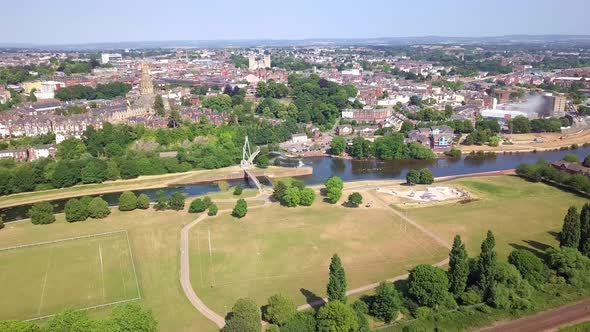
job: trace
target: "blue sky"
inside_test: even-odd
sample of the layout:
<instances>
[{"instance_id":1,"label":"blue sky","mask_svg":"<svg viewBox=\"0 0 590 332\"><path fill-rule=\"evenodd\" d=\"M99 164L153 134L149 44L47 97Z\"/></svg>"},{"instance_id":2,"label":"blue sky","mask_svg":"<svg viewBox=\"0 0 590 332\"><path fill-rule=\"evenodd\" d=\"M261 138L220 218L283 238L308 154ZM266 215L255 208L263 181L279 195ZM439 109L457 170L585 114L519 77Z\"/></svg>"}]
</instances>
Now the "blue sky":
<instances>
[{"instance_id":1,"label":"blue sky","mask_svg":"<svg viewBox=\"0 0 590 332\"><path fill-rule=\"evenodd\" d=\"M437 35L442 36L485 36L515 34L590 34L590 23L585 17L590 11L590 0L364 0L360 1L342 0L249 0L163 0L159 1L139 0L8 0L2 2L0 43L83 43L129 41L241 39L363 38Z\"/></svg>"}]
</instances>

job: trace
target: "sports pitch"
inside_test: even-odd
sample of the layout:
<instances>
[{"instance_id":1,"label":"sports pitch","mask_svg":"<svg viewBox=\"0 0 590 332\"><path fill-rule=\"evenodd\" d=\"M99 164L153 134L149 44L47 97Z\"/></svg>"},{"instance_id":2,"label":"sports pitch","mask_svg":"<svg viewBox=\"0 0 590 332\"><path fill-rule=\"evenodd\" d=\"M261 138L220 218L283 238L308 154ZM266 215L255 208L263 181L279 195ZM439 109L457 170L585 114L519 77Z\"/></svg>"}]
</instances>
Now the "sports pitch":
<instances>
[{"instance_id":1,"label":"sports pitch","mask_svg":"<svg viewBox=\"0 0 590 332\"><path fill-rule=\"evenodd\" d=\"M81 309L107 305L140 297L135 269L126 231L116 232L37 243L12 248L0 249L0 282L3 286L2 296L0 302L0 319L33 319L54 314L66 308Z\"/></svg>"}]
</instances>

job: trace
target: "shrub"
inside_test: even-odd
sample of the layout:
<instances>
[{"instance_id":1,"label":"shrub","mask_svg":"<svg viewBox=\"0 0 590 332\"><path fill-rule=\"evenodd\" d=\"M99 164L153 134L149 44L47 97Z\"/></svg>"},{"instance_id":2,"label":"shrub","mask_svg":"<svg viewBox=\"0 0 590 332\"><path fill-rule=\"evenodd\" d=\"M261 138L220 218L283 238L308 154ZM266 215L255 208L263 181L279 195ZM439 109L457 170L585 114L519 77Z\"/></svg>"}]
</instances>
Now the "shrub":
<instances>
[{"instance_id":1,"label":"shrub","mask_svg":"<svg viewBox=\"0 0 590 332\"><path fill-rule=\"evenodd\" d=\"M218 211L218 206L212 203L213 204L209 205L208 211L208 215L210 216L214 216L217 215Z\"/></svg>"},{"instance_id":2,"label":"shrub","mask_svg":"<svg viewBox=\"0 0 590 332\"><path fill-rule=\"evenodd\" d=\"M315 315L313 311L305 311L301 312L298 312L281 327L281 332L316 332L316 320Z\"/></svg>"},{"instance_id":3,"label":"shrub","mask_svg":"<svg viewBox=\"0 0 590 332\"><path fill-rule=\"evenodd\" d=\"M71 199L66 202L64 209L66 221L70 222L74 222L83 221L87 219L89 215L88 207L78 199Z\"/></svg>"},{"instance_id":4,"label":"shrub","mask_svg":"<svg viewBox=\"0 0 590 332\"><path fill-rule=\"evenodd\" d=\"M406 176L406 183L409 185L418 184L420 181L420 171L413 169L409 171Z\"/></svg>"},{"instance_id":5,"label":"shrub","mask_svg":"<svg viewBox=\"0 0 590 332\"><path fill-rule=\"evenodd\" d=\"M137 199L136 195L132 192L130 191L126 191L121 194L119 198L119 207L118 207L120 211L131 211L136 209L137 205Z\"/></svg>"},{"instance_id":6,"label":"shrub","mask_svg":"<svg viewBox=\"0 0 590 332\"><path fill-rule=\"evenodd\" d=\"M0 215L0 230L4 228L5 226L5 225Z\"/></svg>"},{"instance_id":7,"label":"shrub","mask_svg":"<svg viewBox=\"0 0 590 332\"><path fill-rule=\"evenodd\" d=\"M173 210L179 211L184 209L185 203L185 196L180 192L174 192L171 196L169 202L169 208Z\"/></svg>"},{"instance_id":8,"label":"shrub","mask_svg":"<svg viewBox=\"0 0 590 332\"><path fill-rule=\"evenodd\" d=\"M459 298L461 302L465 305L472 305L483 302L482 301L482 295L475 289L469 289L461 294Z\"/></svg>"},{"instance_id":9,"label":"shrub","mask_svg":"<svg viewBox=\"0 0 590 332\"><path fill-rule=\"evenodd\" d=\"M417 265L412 271L411 269L408 280L409 285L408 292L409 294L419 305L433 307L443 303L445 301L448 294L448 279L446 274L442 269L429 265Z\"/></svg>"},{"instance_id":10,"label":"shrub","mask_svg":"<svg viewBox=\"0 0 590 332\"><path fill-rule=\"evenodd\" d=\"M534 286L542 284L546 281L549 273L549 270L542 260L529 251L520 249L521 250L515 250L511 252L508 258L509 263L516 267L524 279Z\"/></svg>"},{"instance_id":11,"label":"shrub","mask_svg":"<svg viewBox=\"0 0 590 332\"><path fill-rule=\"evenodd\" d=\"M226 181L218 181L217 184L218 188L223 192L228 191L230 187L229 183Z\"/></svg>"},{"instance_id":12,"label":"shrub","mask_svg":"<svg viewBox=\"0 0 590 332\"><path fill-rule=\"evenodd\" d=\"M243 199L239 199L236 204L233 210L232 211L232 216L236 217L237 218L242 218L246 215L247 211L247 202Z\"/></svg>"},{"instance_id":13,"label":"shrub","mask_svg":"<svg viewBox=\"0 0 590 332\"><path fill-rule=\"evenodd\" d=\"M417 319L424 320L425 320L431 317L432 313L432 311L430 308L426 307L419 307L414 311L414 315Z\"/></svg>"},{"instance_id":14,"label":"shrub","mask_svg":"<svg viewBox=\"0 0 590 332\"><path fill-rule=\"evenodd\" d=\"M241 298L243 299L238 299L232 308L232 313L226 319L226 324L222 331L226 332L259 332L261 329L261 316L260 309L252 299L248 298Z\"/></svg>"},{"instance_id":15,"label":"shrub","mask_svg":"<svg viewBox=\"0 0 590 332\"><path fill-rule=\"evenodd\" d=\"M242 194L243 190L242 186L240 185L239 185L234 188L233 195L238 196Z\"/></svg>"},{"instance_id":16,"label":"shrub","mask_svg":"<svg viewBox=\"0 0 590 332\"><path fill-rule=\"evenodd\" d=\"M376 293L370 307L370 313L377 318L384 321L388 323L395 319L398 315L399 310L401 306L401 301L396 289L392 283L387 282L383 282L376 288Z\"/></svg>"},{"instance_id":17,"label":"shrub","mask_svg":"<svg viewBox=\"0 0 590 332\"><path fill-rule=\"evenodd\" d=\"M29 217L31 218L31 222L36 225L43 224L49 224L55 222L55 217L53 213L53 206L49 202L43 201L45 202L40 202L34 203L28 212Z\"/></svg>"},{"instance_id":18,"label":"shrub","mask_svg":"<svg viewBox=\"0 0 590 332\"><path fill-rule=\"evenodd\" d=\"M103 199L100 197L95 197L88 205L88 212L90 217L96 219L101 219L107 217L111 212L107 202Z\"/></svg>"},{"instance_id":19,"label":"shrub","mask_svg":"<svg viewBox=\"0 0 590 332\"><path fill-rule=\"evenodd\" d=\"M266 332L281 332L281 328L280 330L279 326L272 324L271 324L266 328Z\"/></svg>"},{"instance_id":20,"label":"shrub","mask_svg":"<svg viewBox=\"0 0 590 332\"><path fill-rule=\"evenodd\" d=\"M460 158L462 154L461 150L453 148L454 149L452 149L448 151L444 152L445 155L450 157L453 158Z\"/></svg>"},{"instance_id":21,"label":"shrub","mask_svg":"<svg viewBox=\"0 0 590 332\"><path fill-rule=\"evenodd\" d=\"M205 204L207 208L212 204L213 204L213 203L210 197L209 196L205 196L204 198L203 196L203 201Z\"/></svg>"},{"instance_id":22,"label":"shrub","mask_svg":"<svg viewBox=\"0 0 590 332\"><path fill-rule=\"evenodd\" d=\"M295 305L291 299L280 294L275 294L269 298L268 303L264 317L268 321L279 326L283 325L297 313L297 309Z\"/></svg>"},{"instance_id":23,"label":"shrub","mask_svg":"<svg viewBox=\"0 0 590 332\"><path fill-rule=\"evenodd\" d=\"M580 163L581 161L578 157L577 155L573 154L566 154L563 158L564 161L576 163Z\"/></svg>"},{"instance_id":24,"label":"shrub","mask_svg":"<svg viewBox=\"0 0 590 332\"><path fill-rule=\"evenodd\" d=\"M136 207L139 209L148 209L150 205L150 198L145 194L140 194L137 199L137 203Z\"/></svg>"},{"instance_id":25,"label":"shrub","mask_svg":"<svg viewBox=\"0 0 590 332\"><path fill-rule=\"evenodd\" d=\"M429 169L425 168L421 170L420 171L420 184L431 184L434 182L434 178L432 173Z\"/></svg>"},{"instance_id":26,"label":"shrub","mask_svg":"<svg viewBox=\"0 0 590 332\"><path fill-rule=\"evenodd\" d=\"M283 205L285 205L289 207L293 207L297 206L300 202L300 189L294 186L289 186L286 190L282 197L282 201Z\"/></svg>"},{"instance_id":27,"label":"shrub","mask_svg":"<svg viewBox=\"0 0 590 332\"><path fill-rule=\"evenodd\" d=\"M199 213L203 212L207 209L207 205L202 199L198 198L192 201L189 207L189 213Z\"/></svg>"},{"instance_id":28,"label":"shrub","mask_svg":"<svg viewBox=\"0 0 590 332\"><path fill-rule=\"evenodd\" d=\"M347 204L352 207L356 207L355 208L362 204L363 198L361 194L357 192L353 192L355 193L350 194L348 198Z\"/></svg>"},{"instance_id":29,"label":"shrub","mask_svg":"<svg viewBox=\"0 0 590 332\"><path fill-rule=\"evenodd\" d=\"M314 190L310 188L305 188L301 190L300 191L300 203L298 204L305 206L310 206L313 204L316 195Z\"/></svg>"},{"instance_id":30,"label":"shrub","mask_svg":"<svg viewBox=\"0 0 590 332\"><path fill-rule=\"evenodd\" d=\"M155 202L154 209L158 211L166 210L168 208L169 200L164 191L160 190L156 192L156 197Z\"/></svg>"}]
</instances>

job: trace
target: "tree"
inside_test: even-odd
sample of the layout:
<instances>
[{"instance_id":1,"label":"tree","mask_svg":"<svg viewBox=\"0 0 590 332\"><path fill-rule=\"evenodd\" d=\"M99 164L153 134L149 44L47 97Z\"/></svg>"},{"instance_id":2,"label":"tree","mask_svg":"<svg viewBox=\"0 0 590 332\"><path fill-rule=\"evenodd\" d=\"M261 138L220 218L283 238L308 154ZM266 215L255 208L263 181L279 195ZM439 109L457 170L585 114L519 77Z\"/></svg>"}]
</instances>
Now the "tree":
<instances>
[{"instance_id":1,"label":"tree","mask_svg":"<svg viewBox=\"0 0 590 332\"><path fill-rule=\"evenodd\" d=\"M7 332L42 332L41 328L32 322L24 321L9 320L0 321L0 331Z\"/></svg>"},{"instance_id":2,"label":"tree","mask_svg":"<svg viewBox=\"0 0 590 332\"><path fill-rule=\"evenodd\" d=\"M456 235L454 239L453 245L449 255L449 268L448 272L449 286L449 291L458 297L465 291L469 274L469 270L468 255L460 236Z\"/></svg>"},{"instance_id":3,"label":"tree","mask_svg":"<svg viewBox=\"0 0 590 332\"><path fill-rule=\"evenodd\" d=\"M191 203L189 209L189 213L199 213L204 212L207 208L207 204L200 198L195 198Z\"/></svg>"},{"instance_id":4,"label":"tree","mask_svg":"<svg viewBox=\"0 0 590 332\"><path fill-rule=\"evenodd\" d=\"M568 247L577 249L579 246L581 233L580 220L580 216L577 211L576 207L571 206L568 211L564 219L562 230L559 235L560 247Z\"/></svg>"},{"instance_id":5,"label":"tree","mask_svg":"<svg viewBox=\"0 0 590 332\"><path fill-rule=\"evenodd\" d=\"M289 207L293 207L297 206L300 202L300 189L294 186L289 186L285 192L282 198L282 203L287 206Z\"/></svg>"},{"instance_id":6,"label":"tree","mask_svg":"<svg viewBox=\"0 0 590 332\"><path fill-rule=\"evenodd\" d=\"M420 171L420 184L431 184L434 182L434 178L432 173L429 169L425 168L421 170Z\"/></svg>"},{"instance_id":7,"label":"tree","mask_svg":"<svg viewBox=\"0 0 590 332\"><path fill-rule=\"evenodd\" d=\"M166 210L168 208L169 200L164 191L159 189L156 193L156 197L155 202L154 209L158 211Z\"/></svg>"},{"instance_id":8,"label":"tree","mask_svg":"<svg viewBox=\"0 0 590 332\"><path fill-rule=\"evenodd\" d=\"M136 160L128 159L126 159L121 161L119 165L120 177L123 179L129 179L136 178L140 175L140 171L137 163Z\"/></svg>"},{"instance_id":9,"label":"tree","mask_svg":"<svg viewBox=\"0 0 590 332\"><path fill-rule=\"evenodd\" d=\"M218 209L217 205L212 203L211 205L210 203L208 210L208 214L209 216L213 216L217 215L218 211Z\"/></svg>"},{"instance_id":10,"label":"tree","mask_svg":"<svg viewBox=\"0 0 590 332\"><path fill-rule=\"evenodd\" d=\"M413 169L409 170L406 176L406 182L408 185L412 185L420 183L420 176L421 174L419 170L418 170Z\"/></svg>"},{"instance_id":11,"label":"tree","mask_svg":"<svg viewBox=\"0 0 590 332\"><path fill-rule=\"evenodd\" d=\"M509 121L509 127L512 133L530 133L531 131L530 120L524 116L520 115L518 116L517 116L513 119Z\"/></svg>"},{"instance_id":12,"label":"tree","mask_svg":"<svg viewBox=\"0 0 590 332\"><path fill-rule=\"evenodd\" d=\"M301 312L298 312L281 327L281 332L316 332L316 322L315 313L312 311L305 311Z\"/></svg>"},{"instance_id":13,"label":"tree","mask_svg":"<svg viewBox=\"0 0 590 332\"><path fill-rule=\"evenodd\" d=\"M410 272L408 279L409 286L408 291L409 295L421 306L435 307L443 303L448 295L448 279L446 273L439 268L429 265L423 264L417 266L412 270Z\"/></svg>"},{"instance_id":14,"label":"tree","mask_svg":"<svg viewBox=\"0 0 590 332\"><path fill-rule=\"evenodd\" d=\"M580 217L580 240L578 248L580 252L586 256L590 256L590 203L585 203L581 210Z\"/></svg>"},{"instance_id":15,"label":"tree","mask_svg":"<svg viewBox=\"0 0 590 332\"><path fill-rule=\"evenodd\" d=\"M116 331L127 332L158 332L158 324L150 310L143 309L139 303L135 302L129 302L127 303L118 305L112 308L111 320L115 322L118 328Z\"/></svg>"},{"instance_id":16,"label":"tree","mask_svg":"<svg viewBox=\"0 0 590 332\"><path fill-rule=\"evenodd\" d=\"M243 187L240 185L239 185L234 188L233 195L237 196L241 195L243 191Z\"/></svg>"},{"instance_id":17,"label":"tree","mask_svg":"<svg viewBox=\"0 0 590 332\"><path fill-rule=\"evenodd\" d=\"M45 326L45 331L86 331L90 330L93 324L88 315L86 311L80 311L68 309L61 312L50 318L47 322Z\"/></svg>"},{"instance_id":18,"label":"tree","mask_svg":"<svg viewBox=\"0 0 590 332\"><path fill-rule=\"evenodd\" d=\"M486 237L481 245L481 252L478 258L477 265L477 270L479 274L478 285L484 293L484 298L488 299L491 294L490 293L495 283L495 277L497 266L497 256L494 250L495 244L495 239L491 230L488 230Z\"/></svg>"},{"instance_id":19,"label":"tree","mask_svg":"<svg viewBox=\"0 0 590 332\"><path fill-rule=\"evenodd\" d=\"M315 195L316 195L314 190L310 188L305 188L300 190L300 200L299 204L305 206L311 206L313 203L315 199Z\"/></svg>"},{"instance_id":20,"label":"tree","mask_svg":"<svg viewBox=\"0 0 590 332\"><path fill-rule=\"evenodd\" d=\"M270 164L269 158L267 154L260 154L256 159L256 165L258 168L267 169Z\"/></svg>"},{"instance_id":21,"label":"tree","mask_svg":"<svg viewBox=\"0 0 590 332\"><path fill-rule=\"evenodd\" d=\"M347 204L352 207L356 207L355 208L361 205L363 201L363 198L361 194L357 192L353 192L355 193L350 194L348 198Z\"/></svg>"},{"instance_id":22,"label":"tree","mask_svg":"<svg viewBox=\"0 0 590 332\"><path fill-rule=\"evenodd\" d=\"M98 159L91 159L82 170L81 174L82 182L87 184L88 183L101 183L107 179L107 165L105 161Z\"/></svg>"},{"instance_id":23,"label":"tree","mask_svg":"<svg viewBox=\"0 0 590 332\"><path fill-rule=\"evenodd\" d=\"M63 141L57 145L57 152L56 156L58 159L67 160L79 159L86 151L86 147L83 141L79 139L75 138L68 138Z\"/></svg>"},{"instance_id":24,"label":"tree","mask_svg":"<svg viewBox=\"0 0 590 332\"><path fill-rule=\"evenodd\" d=\"M237 218L243 218L247 213L247 202L243 199L239 199L236 204L232 211L232 216L236 217Z\"/></svg>"},{"instance_id":25,"label":"tree","mask_svg":"<svg viewBox=\"0 0 590 332\"><path fill-rule=\"evenodd\" d=\"M404 133L404 134L409 132L410 131L414 129L414 125L413 123L408 121L404 121L400 129L400 133Z\"/></svg>"},{"instance_id":26,"label":"tree","mask_svg":"<svg viewBox=\"0 0 590 332\"><path fill-rule=\"evenodd\" d=\"M282 326L297 313L297 309L295 305L291 299L287 297L280 294L275 294L269 298L267 307L264 316L266 320L272 323L277 325Z\"/></svg>"},{"instance_id":27,"label":"tree","mask_svg":"<svg viewBox=\"0 0 590 332\"><path fill-rule=\"evenodd\" d=\"M171 196L168 205L170 209L177 211L183 210L185 205L185 196L180 192L173 192Z\"/></svg>"},{"instance_id":28,"label":"tree","mask_svg":"<svg viewBox=\"0 0 590 332\"><path fill-rule=\"evenodd\" d=\"M232 309L232 311L226 320L226 324L222 331L225 332L261 332L261 316L260 309L252 299L248 298L242 298L237 300Z\"/></svg>"},{"instance_id":29,"label":"tree","mask_svg":"<svg viewBox=\"0 0 590 332\"><path fill-rule=\"evenodd\" d=\"M329 268L329 279L327 287L327 293L329 301L339 301L345 304L346 300L346 292L347 284L346 275L340 259L338 255L334 254L331 259L331 262Z\"/></svg>"},{"instance_id":30,"label":"tree","mask_svg":"<svg viewBox=\"0 0 590 332\"><path fill-rule=\"evenodd\" d=\"M132 192L130 191L126 191L121 194L119 198L119 205L118 207L120 211L131 211L136 209L137 205L137 199L136 195Z\"/></svg>"},{"instance_id":31,"label":"tree","mask_svg":"<svg viewBox=\"0 0 590 332\"><path fill-rule=\"evenodd\" d=\"M96 197L92 199L88 205L88 213L91 218L97 219L101 219L107 217L111 212L111 211L108 204L105 200L100 197Z\"/></svg>"},{"instance_id":32,"label":"tree","mask_svg":"<svg viewBox=\"0 0 590 332\"><path fill-rule=\"evenodd\" d=\"M33 204L31 208L29 209L28 214L31 219L31 222L36 225L53 223L55 221L55 217L53 213L53 206L48 202L44 201L42 202L38 202Z\"/></svg>"},{"instance_id":33,"label":"tree","mask_svg":"<svg viewBox=\"0 0 590 332\"><path fill-rule=\"evenodd\" d=\"M1 215L0 218L0 230L4 228L5 226L4 222L3 221Z\"/></svg>"},{"instance_id":34,"label":"tree","mask_svg":"<svg viewBox=\"0 0 590 332\"><path fill-rule=\"evenodd\" d=\"M161 95L156 95L155 98L153 107L156 114L162 117L165 115L165 111L163 99Z\"/></svg>"},{"instance_id":35,"label":"tree","mask_svg":"<svg viewBox=\"0 0 590 332\"><path fill-rule=\"evenodd\" d=\"M285 193L288 187L283 181L278 181L278 182L275 187L274 185L273 194L273 198L278 201L282 203L283 201L283 196Z\"/></svg>"},{"instance_id":36,"label":"tree","mask_svg":"<svg viewBox=\"0 0 590 332\"><path fill-rule=\"evenodd\" d=\"M87 206L83 204L80 200L74 198L67 201L64 208L65 213L66 221L71 222L83 221L87 219L89 215L89 212Z\"/></svg>"},{"instance_id":37,"label":"tree","mask_svg":"<svg viewBox=\"0 0 590 332\"><path fill-rule=\"evenodd\" d=\"M317 328L318 332L353 332L358 330L358 324L355 312L347 305L339 301L331 301L320 308L317 314Z\"/></svg>"},{"instance_id":38,"label":"tree","mask_svg":"<svg viewBox=\"0 0 590 332\"><path fill-rule=\"evenodd\" d=\"M341 179L336 176L332 176L325 181L325 186L327 201L330 203L334 204L338 202L342 195L343 183Z\"/></svg>"},{"instance_id":39,"label":"tree","mask_svg":"<svg viewBox=\"0 0 590 332\"><path fill-rule=\"evenodd\" d=\"M346 142L343 136L335 136L332 140L330 144L330 153L334 155L341 155L344 151L346 147Z\"/></svg>"},{"instance_id":40,"label":"tree","mask_svg":"<svg viewBox=\"0 0 590 332\"><path fill-rule=\"evenodd\" d=\"M549 272L547 267L542 260L529 251L522 249L512 251L508 257L508 262L516 267L516 268L524 279L528 281L531 285L535 286L543 284L547 279Z\"/></svg>"},{"instance_id":41,"label":"tree","mask_svg":"<svg viewBox=\"0 0 590 332\"><path fill-rule=\"evenodd\" d=\"M397 291L392 283L387 282L383 282L375 289L375 295L370 307L370 311L371 315L388 323L397 318L401 306L401 300Z\"/></svg>"},{"instance_id":42,"label":"tree","mask_svg":"<svg viewBox=\"0 0 590 332\"><path fill-rule=\"evenodd\" d=\"M563 158L564 161L575 163L581 163L581 161L579 157L577 155L573 154L566 154Z\"/></svg>"},{"instance_id":43,"label":"tree","mask_svg":"<svg viewBox=\"0 0 590 332\"><path fill-rule=\"evenodd\" d=\"M145 194L140 194L137 199L137 208L140 209L148 209L150 206L150 198Z\"/></svg>"}]
</instances>

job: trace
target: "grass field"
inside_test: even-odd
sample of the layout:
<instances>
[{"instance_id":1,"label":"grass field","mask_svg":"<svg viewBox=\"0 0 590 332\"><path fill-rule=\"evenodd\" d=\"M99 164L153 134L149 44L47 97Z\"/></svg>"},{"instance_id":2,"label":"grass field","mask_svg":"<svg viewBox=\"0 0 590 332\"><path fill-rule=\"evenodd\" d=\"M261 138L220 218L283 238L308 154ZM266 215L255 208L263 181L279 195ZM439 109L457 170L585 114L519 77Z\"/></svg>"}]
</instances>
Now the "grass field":
<instances>
[{"instance_id":1,"label":"grass field","mask_svg":"<svg viewBox=\"0 0 590 332\"><path fill-rule=\"evenodd\" d=\"M4 250L0 251L0 283L11 287L4 287L0 307L0 319L29 319L54 314L66 308L78 309L115 302L139 298L139 292L126 232L118 232L105 235L87 238L79 238L65 241Z\"/></svg>"},{"instance_id":2,"label":"grass field","mask_svg":"<svg viewBox=\"0 0 590 332\"><path fill-rule=\"evenodd\" d=\"M249 296L255 299L259 305L264 304L269 296L279 292L289 296L299 305L316 296L324 296L331 254L338 253L347 272L348 286L352 288L379 281L404 273L417 264L438 262L448 255L446 250L411 226L400 227L400 221L390 208L365 208L353 209L322 203L319 198L313 207L286 208L275 204L268 208L250 211L246 217L238 221L226 214L206 220L191 230L190 252L191 256L191 281L195 290L208 306L222 315L231 308L237 298Z\"/></svg>"},{"instance_id":3,"label":"grass field","mask_svg":"<svg viewBox=\"0 0 590 332\"><path fill-rule=\"evenodd\" d=\"M479 254L480 245L488 229L492 230L495 236L499 257L505 259L509 252L516 248L527 248L532 250L543 251L549 246L553 246L558 243L555 238L556 232L560 231L566 211L570 205L575 205L579 208L589 200L544 184L527 182L515 176L499 176L495 177L472 178L457 180L445 183L462 187L476 195L479 200L468 203L457 203L432 207L409 209L408 216L452 243L453 235L459 233L467 243L467 247L471 256Z\"/></svg>"},{"instance_id":4,"label":"grass field","mask_svg":"<svg viewBox=\"0 0 590 332\"><path fill-rule=\"evenodd\" d=\"M140 303L153 311L161 331L198 331L209 332L220 331L216 326L194 309L183 293L179 281L179 236L181 227L197 217L181 212L168 211L156 212L152 209L120 212L113 208L112 215L102 220L90 220L71 224L66 222L63 215L58 215L55 224L36 226L27 221L7 224L0 232L0 248L42 241L47 241L119 230L127 230L134 259L142 298ZM0 303L6 302L13 306L20 306L21 298L4 296L4 291L7 287L4 283L3 294ZM78 284L77 276L63 276L62 285ZM103 316L111 312L109 307L89 311L94 316ZM36 309L39 303L37 298L34 303ZM43 267L48 263L45 259ZM12 278L11 282L17 279Z\"/></svg>"}]
</instances>

